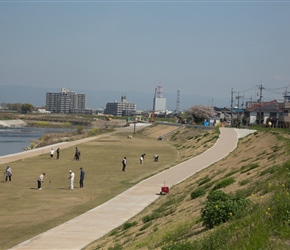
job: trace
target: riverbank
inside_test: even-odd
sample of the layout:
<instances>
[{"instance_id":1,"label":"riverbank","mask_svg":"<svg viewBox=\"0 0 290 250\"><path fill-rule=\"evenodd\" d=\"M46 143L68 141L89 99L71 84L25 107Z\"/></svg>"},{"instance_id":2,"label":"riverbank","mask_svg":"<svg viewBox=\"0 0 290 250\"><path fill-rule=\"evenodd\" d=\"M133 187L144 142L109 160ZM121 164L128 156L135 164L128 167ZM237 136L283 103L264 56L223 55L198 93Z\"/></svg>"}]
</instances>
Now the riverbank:
<instances>
[{"instance_id":1,"label":"riverbank","mask_svg":"<svg viewBox=\"0 0 290 250\"><path fill-rule=\"evenodd\" d=\"M22 127L27 125L27 123L20 119L15 119L17 120L0 120L0 128L3 127Z\"/></svg>"},{"instance_id":2,"label":"riverbank","mask_svg":"<svg viewBox=\"0 0 290 250\"><path fill-rule=\"evenodd\" d=\"M69 122L57 122L38 117L36 120L24 120L29 116L22 115L23 119L15 116L11 117L6 115L5 117L0 117L0 135L0 156L8 155L16 153L20 153L23 151L28 151L32 149L39 148L59 143L67 142L110 132L117 128L123 127L127 122L124 120L115 120L109 121L98 119L100 120L93 120L90 126L73 125ZM85 117L84 120L88 120Z\"/></svg>"}]
</instances>

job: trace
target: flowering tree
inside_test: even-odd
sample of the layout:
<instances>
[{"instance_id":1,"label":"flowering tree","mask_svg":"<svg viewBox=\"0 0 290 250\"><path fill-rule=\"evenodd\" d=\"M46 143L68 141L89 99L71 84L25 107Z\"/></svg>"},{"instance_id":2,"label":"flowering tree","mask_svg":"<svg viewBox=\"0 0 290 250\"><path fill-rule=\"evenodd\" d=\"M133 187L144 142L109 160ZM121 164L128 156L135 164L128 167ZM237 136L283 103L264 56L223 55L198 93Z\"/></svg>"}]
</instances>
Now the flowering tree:
<instances>
[{"instance_id":1,"label":"flowering tree","mask_svg":"<svg viewBox=\"0 0 290 250\"><path fill-rule=\"evenodd\" d=\"M214 110L212 106L195 105L188 109L186 112L188 116L192 116L194 120L196 123L200 123L207 119L211 118L214 114Z\"/></svg>"}]
</instances>

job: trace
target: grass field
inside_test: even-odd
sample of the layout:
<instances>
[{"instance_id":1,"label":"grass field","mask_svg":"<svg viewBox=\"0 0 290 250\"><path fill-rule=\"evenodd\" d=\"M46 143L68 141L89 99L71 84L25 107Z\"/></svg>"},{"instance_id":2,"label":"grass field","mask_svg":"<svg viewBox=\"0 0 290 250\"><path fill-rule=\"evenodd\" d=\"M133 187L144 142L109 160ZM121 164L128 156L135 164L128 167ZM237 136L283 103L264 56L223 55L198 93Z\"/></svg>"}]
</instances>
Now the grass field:
<instances>
[{"instance_id":1,"label":"grass field","mask_svg":"<svg viewBox=\"0 0 290 250\"><path fill-rule=\"evenodd\" d=\"M78 145L81 152L81 160L76 162L73 158L75 151L74 147L61 150L60 159L50 159L49 153L35 157L10 163L13 173L11 182L0 181L1 190L0 197L1 206L0 213L1 222L0 231L0 246L2 250L13 246L91 209L117 195L132 186L137 182L174 164L178 157L176 149L169 143L145 136L141 134L136 134L133 139L127 139L128 133L118 133L120 134L105 135L99 139ZM79 167L83 167L86 173L84 184L84 189L79 189ZM43 172L47 173L42 190L37 190L37 178ZM69 169L75 173L75 190L69 190ZM124 156L128 157L126 172L121 172L122 166L121 161ZM146 154L144 164L140 165L139 158L142 153ZM159 154L159 162L153 162L154 154ZM8 164L1 164L0 168L3 172Z\"/></svg>"},{"instance_id":2,"label":"grass field","mask_svg":"<svg viewBox=\"0 0 290 250\"><path fill-rule=\"evenodd\" d=\"M238 147L226 157L188 178L182 182L171 187L169 194L161 197L147 207L141 212L110 232L106 235L85 247L86 250L146 250L150 249L175 250L195 249L202 250L217 249L242 250L257 249L274 250L290 250L290 198L289 194L290 182L290 163L289 159L290 133L288 129L258 128L258 131L239 140ZM183 148L179 158L190 155L187 150L191 150L191 154L201 149L202 145L209 144L216 135L215 131L198 135L180 132L170 137L178 148ZM201 212L209 203L208 196L213 190L222 192L228 195L234 201L245 199L250 202L246 208L239 204L227 201L222 203L220 199L208 207L210 219L214 220L227 217L221 224L215 224L214 228L206 228ZM232 204L236 204L240 211L234 215L229 209ZM189 145L195 145L193 150ZM198 130L191 130L193 134Z\"/></svg>"}]
</instances>

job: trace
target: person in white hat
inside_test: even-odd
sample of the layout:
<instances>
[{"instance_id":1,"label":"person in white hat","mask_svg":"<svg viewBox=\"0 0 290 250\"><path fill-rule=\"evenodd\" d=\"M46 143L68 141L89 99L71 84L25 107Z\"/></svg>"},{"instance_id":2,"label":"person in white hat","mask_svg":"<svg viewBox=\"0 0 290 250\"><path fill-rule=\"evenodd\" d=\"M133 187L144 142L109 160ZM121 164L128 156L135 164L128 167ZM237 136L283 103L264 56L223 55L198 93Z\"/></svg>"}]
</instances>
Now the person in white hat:
<instances>
[{"instance_id":1,"label":"person in white hat","mask_svg":"<svg viewBox=\"0 0 290 250\"><path fill-rule=\"evenodd\" d=\"M74 179L75 175L72 171L71 169L69 172L70 175L68 179L70 179L70 185L69 189L74 189Z\"/></svg>"}]
</instances>

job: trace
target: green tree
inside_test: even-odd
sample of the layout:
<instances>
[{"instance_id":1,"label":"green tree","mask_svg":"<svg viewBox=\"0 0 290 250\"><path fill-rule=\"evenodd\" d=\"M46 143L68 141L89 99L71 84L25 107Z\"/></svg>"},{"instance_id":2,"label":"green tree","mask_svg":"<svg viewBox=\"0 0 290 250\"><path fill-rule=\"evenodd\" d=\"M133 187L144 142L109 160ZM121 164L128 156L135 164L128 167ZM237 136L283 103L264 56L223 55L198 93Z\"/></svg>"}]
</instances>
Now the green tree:
<instances>
[{"instance_id":1,"label":"green tree","mask_svg":"<svg viewBox=\"0 0 290 250\"><path fill-rule=\"evenodd\" d=\"M34 108L35 107L31 104L27 103L21 105L21 110L23 114L25 114L32 111Z\"/></svg>"},{"instance_id":2,"label":"green tree","mask_svg":"<svg viewBox=\"0 0 290 250\"><path fill-rule=\"evenodd\" d=\"M21 111L21 108L22 104L20 103L8 103L7 105L6 103L6 108L7 106L8 110Z\"/></svg>"}]
</instances>

